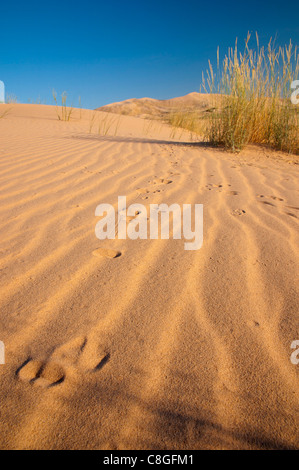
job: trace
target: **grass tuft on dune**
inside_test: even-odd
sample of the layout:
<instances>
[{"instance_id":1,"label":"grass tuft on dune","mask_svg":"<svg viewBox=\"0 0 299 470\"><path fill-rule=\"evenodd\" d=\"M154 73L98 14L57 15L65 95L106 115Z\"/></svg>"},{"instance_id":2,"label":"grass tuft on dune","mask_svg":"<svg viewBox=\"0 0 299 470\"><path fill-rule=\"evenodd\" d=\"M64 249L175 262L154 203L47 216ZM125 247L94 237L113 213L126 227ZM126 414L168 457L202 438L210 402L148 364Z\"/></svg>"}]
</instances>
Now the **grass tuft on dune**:
<instances>
[{"instance_id":1,"label":"grass tuft on dune","mask_svg":"<svg viewBox=\"0 0 299 470\"><path fill-rule=\"evenodd\" d=\"M219 48L217 55L217 69L215 73L210 61L209 68L203 76L203 87L207 93L217 94L216 111L211 113L207 114L205 136L210 143L223 146L231 151L240 151L249 143L267 145L275 149L297 154L299 153L299 108L291 102L292 88L292 82L298 79L299 73L299 61L298 48L293 46L291 42L284 47L276 48L271 39L267 48L260 47L258 38L256 34L256 49L251 49L249 45L251 37L248 33L243 52L239 52L237 41L234 48L230 48L221 65L219 55Z\"/></svg>"}]
</instances>

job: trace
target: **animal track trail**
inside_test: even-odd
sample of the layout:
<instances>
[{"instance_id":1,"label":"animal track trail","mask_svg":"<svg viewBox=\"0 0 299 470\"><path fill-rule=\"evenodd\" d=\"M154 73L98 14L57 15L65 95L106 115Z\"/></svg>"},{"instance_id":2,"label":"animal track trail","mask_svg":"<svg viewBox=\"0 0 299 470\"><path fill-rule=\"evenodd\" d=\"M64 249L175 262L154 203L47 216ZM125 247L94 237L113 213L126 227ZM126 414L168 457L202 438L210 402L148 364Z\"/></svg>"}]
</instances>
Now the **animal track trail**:
<instances>
[{"instance_id":1,"label":"animal track trail","mask_svg":"<svg viewBox=\"0 0 299 470\"><path fill-rule=\"evenodd\" d=\"M275 204L272 203L268 201L259 201L260 203L266 205L274 207L276 207Z\"/></svg>"},{"instance_id":2,"label":"animal track trail","mask_svg":"<svg viewBox=\"0 0 299 470\"><path fill-rule=\"evenodd\" d=\"M223 185L221 184L216 184L210 183L206 185L205 188L209 189L207 190L218 189L222 189L223 187Z\"/></svg>"},{"instance_id":3,"label":"animal track trail","mask_svg":"<svg viewBox=\"0 0 299 470\"><path fill-rule=\"evenodd\" d=\"M127 222L127 223L131 222L131 221L136 219L140 213L139 211L136 211L134 216L128 216L128 214L126 218Z\"/></svg>"},{"instance_id":4,"label":"animal track trail","mask_svg":"<svg viewBox=\"0 0 299 470\"><path fill-rule=\"evenodd\" d=\"M229 184L225 184L227 185L221 184L223 183L216 184L212 183L208 183L203 189L207 189L208 191L217 190L219 191L217 192L223 192L223 190L225 194L232 196L238 196L239 194L239 192L235 190L229 189L225 189L225 186L226 186L230 188L232 186ZM214 175L209 175L212 176Z\"/></svg>"},{"instance_id":5,"label":"animal track trail","mask_svg":"<svg viewBox=\"0 0 299 470\"><path fill-rule=\"evenodd\" d=\"M169 179L165 178L156 178L153 180L147 182L152 186L141 188L137 188L137 193L141 196L143 196L142 199L147 199L149 194L155 194L164 191L163 186L165 186L173 183L173 181ZM153 186L157 186L158 188L159 189L154 189Z\"/></svg>"},{"instance_id":6,"label":"animal track trail","mask_svg":"<svg viewBox=\"0 0 299 470\"><path fill-rule=\"evenodd\" d=\"M281 198L276 196L267 196L260 194L262 195L258 195L256 196L260 198L264 198L271 199L277 201L282 202L285 200Z\"/></svg>"},{"instance_id":7,"label":"animal track trail","mask_svg":"<svg viewBox=\"0 0 299 470\"><path fill-rule=\"evenodd\" d=\"M20 381L44 388L51 388L62 384L70 376L82 376L88 373L94 373L101 370L110 359L110 354L104 346L93 341L89 341L84 337L79 337L63 345L54 351L52 355L46 360L36 360L30 357L20 367L16 372L16 375Z\"/></svg>"},{"instance_id":8,"label":"animal track trail","mask_svg":"<svg viewBox=\"0 0 299 470\"><path fill-rule=\"evenodd\" d=\"M276 196L270 195L272 196L266 196L262 194L258 195L257 196L257 197L263 199L263 198L270 199L280 202L284 202L284 199ZM276 205L271 202L267 201L258 201L261 203L268 206L277 207ZM288 211L284 211L285 214L296 219L298 219L298 217L297 215L293 213ZM284 208L285 209L286 208L295 210L299 210L299 208L294 206L285 205Z\"/></svg>"},{"instance_id":9,"label":"animal track trail","mask_svg":"<svg viewBox=\"0 0 299 470\"><path fill-rule=\"evenodd\" d=\"M137 190L135 191L139 192L137 193L141 195L144 194L148 194L151 192L146 188L137 188Z\"/></svg>"},{"instance_id":10,"label":"animal track trail","mask_svg":"<svg viewBox=\"0 0 299 470\"><path fill-rule=\"evenodd\" d=\"M119 258L123 254L121 251L112 249L100 248L98 248L92 252L93 256L100 258L105 258L112 259ZM132 216L125 215L127 224L132 221L136 219L140 214L141 213L140 211L136 211L134 215Z\"/></svg>"},{"instance_id":11,"label":"animal track trail","mask_svg":"<svg viewBox=\"0 0 299 470\"><path fill-rule=\"evenodd\" d=\"M21 367L17 372L17 376L21 381L30 383L38 385L45 388L49 388L62 383L65 379L65 372L63 368L58 364L54 362L46 362L30 359L28 359Z\"/></svg>"},{"instance_id":12,"label":"animal track trail","mask_svg":"<svg viewBox=\"0 0 299 470\"><path fill-rule=\"evenodd\" d=\"M235 196L239 195L239 192L237 191L231 190L227 190L226 193L230 195Z\"/></svg>"},{"instance_id":13,"label":"animal track trail","mask_svg":"<svg viewBox=\"0 0 299 470\"><path fill-rule=\"evenodd\" d=\"M166 185L170 184L174 181L164 178L156 178L158 179L154 179L151 183L150 181L151 184Z\"/></svg>"},{"instance_id":14,"label":"animal track trail","mask_svg":"<svg viewBox=\"0 0 299 470\"><path fill-rule=\"evenodd\" d=\"M237 209L232 211L232 215L237 216L242 216L246 214L246 211L242 209Z\"/></svg>"},{"instance_id":15,"label":"animal track trail","mask_svg":"<svg viewBox=\"0 0 299 470\"><path fill-rule=\"evenodd\" d=\"M148 199L148 194L157 194L165 190L159 188L173 183L173 181L169 179L165 178L159 178L155 177L155 179L147 182L151 185L151 188L137 188L137 192L140 197L144 200ZM92 252L93 256L101 258L105 258L112 259L119 258L122 254L122 252L118 250L108 249L102 248L98 248ZM128 223L135 219L140 213L137 211L134 216L127 216L127 223ZM158 186L158 189L153 190L153 186Z\"/></svg>"}]
</instances>

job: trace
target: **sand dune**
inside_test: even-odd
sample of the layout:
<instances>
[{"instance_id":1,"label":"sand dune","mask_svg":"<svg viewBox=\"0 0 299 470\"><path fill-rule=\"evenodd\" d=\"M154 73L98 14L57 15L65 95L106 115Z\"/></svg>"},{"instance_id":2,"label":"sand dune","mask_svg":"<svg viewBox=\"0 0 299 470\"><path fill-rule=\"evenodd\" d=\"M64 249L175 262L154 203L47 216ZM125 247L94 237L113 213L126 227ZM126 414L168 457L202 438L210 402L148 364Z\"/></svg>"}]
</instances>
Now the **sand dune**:
<instances>
[{"instance_id":1,"label":"sand dune","mask_svg":"<svg viewBox=\"0 0 299 470\"><path fill-rule=\"evenodd\" d=\"M193 111L198 112L204 112L212 106L212 100L210 95L194 92L187 95L167 100L161 100L149 98L130 99L120 102L114 103L98 108L99 111L109 112L145 118L165 118L169 113Z\"/></svg>"},{"instance_id":2,"label":"sand dune","mask_svg":"<svg viewBox=\"0 0 299 470\"><path fill-rule=\"evenodd\" d=\"M294 158L253 147L236 156L189 141L189 134L182 134L180 140L170 139L171 129L160 123L149 124L139 118L111 115L114 120L104 136L97 135L97 122L89 134L92 113L76 111L71 122L59 122L52 106L15 105L0 122L0 255L0 338L6 346L6 366L0 366L0 448L7 449L299 449L299 398L298 387L299 367L291 363L291 343L299 338L298 289L299 165ZM204 203L204 244L200 251L184 251L183 240L120 240L100 242L95 236L95 208L100 202L115 203L119 195L126 195L129 203ZM99 113L96 119L105 119L105 113Z\"/></svg>"}]
</instances>

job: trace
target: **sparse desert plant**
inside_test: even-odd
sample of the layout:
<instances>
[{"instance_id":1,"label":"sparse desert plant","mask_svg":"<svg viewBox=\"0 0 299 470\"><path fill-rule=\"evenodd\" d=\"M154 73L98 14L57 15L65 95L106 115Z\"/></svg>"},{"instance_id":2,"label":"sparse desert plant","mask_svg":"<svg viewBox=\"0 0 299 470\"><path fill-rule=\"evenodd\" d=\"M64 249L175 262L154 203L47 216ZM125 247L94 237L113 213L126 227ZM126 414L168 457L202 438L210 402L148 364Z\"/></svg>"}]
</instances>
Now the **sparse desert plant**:
<instances>
[{"instance_id":1,"label":"sparse desert plant","mask_svg":"<svg viewBox=\"0 0 299 470\"><path fill-rule=\"evenodd\" d=\"M89 133L91 133L95 123L96 119L98 115L98 111L94 110L95 111L90 112L89 121Z\"/></svg>"},{"instance_id":2,"label":"sparse desert plant","mask_svg":"<svg viewBox=\"0 0 299 470\"><path fill-rule=\"evenodd\" d=\"M143 133L147 136L151 133L155 124L155 121L152 119L148 118L144 120L143 131Z\"/></svg>"},{"instance_id":3,"label":"sparse desert plant","mask_svg":"<svg viewBox=\"0 0 299 470\"><path fill-rule=\"evenodd\" d=\"M119 129L121 122L122 118L121 114L117 119L116 117L115 125L114 136L117 136L118 134Z\"/></svg>"},{"instance_id":4,"label":"sparse desert plant","mask_svg":"<svg viewBox=\"0 0 299 470\"><path fill-rule=\"evenodd\" d=\"M16 96L12 94L8 95L7 95L6 99L6 103L11 104L17 104L17 96Z\"/></svg>"},{"instance_id":5,"label":"sparse desert plant","mask_svg":"<svg viewBox=\"0 0 299 470\"><path fill-rule=\"evenodd\" d=\"M120 118L118 116L118 118L108 113L104 113L106 114L103 118L101 115L99 121L98 134L99 134L103 136L107 136L110 130L115 126L115 131L116 131L118 127L120 122Z\"/></svg>"},{"instance_id":6,"label":"sparse desert plant","mask_svg":"<svg viewBox=\"0 0 299 470\"><path fill-rule=\"evenodd\" d=\"M96 124L98 125L98 134L106 137L109 133L115 136L118 134L119 127L121 123L122 115L116 116L110 113L103 113L95 110L90 112L89 121L89 133L91 133L93 129Z\"/></svg>"},{"instance_id":7,"label":"sparse desert plant","mask_svg":"<svg viewBox=\"0 0 299 470\"><path fill-rule=\"evenodd\" d=\"M44 104L45 106L46 102L45 99L42 103L40 96L35 100L34 100L30 98L26 101L30 104L35 104L39 105Z\"/></svg>"},{"instance_id":8,"label":"sparse desert plant","mask_svg":"<svg viewBox=\"0 0 299 470\"><path fill-rule=\"evenodd\" d=\"M56 108L56 111L58 119L62 121L70 121L72 113L73 113L73 107L68 107L67 104L67 93L63 92L61 96L61 106L58 105L57 94L55 90L53 90L52 93Z\"/></svg>"},{"instance_id":9,"label":"sparse desert plant","mask_svg":"<svg viewBox=\"0 0 299 470\"><path fill-rule=\"evenodd\" d=\"M298 109L291 101L291 83L299 77L299 56L297 47L293 47L291 41L288 46L276 48L271 39L267 48L260 47L258 35L256 35L257 50L249 48L250 34L248 34L243 53L239 52L237 42L235 48L231 48L220 65L219 48L217 54L217 70L215 74L210 61L208 70L203 77L203 87L205 91L214 95L215 99L215 110L207 114L206 125L206 137L211 144L224 145L228 150L239 151L249 143L264 144L276 149L299 154L299 116Z\"/></svg>"},{"instance_id":10,"label":"sparse desert plant","mask_svg":"<svg viewBox=\"0 0 299 470\"><path fill-rule=\"evenodd\" d=\"M163 123L161 119L151 118L145 118L144 121L143 129L143 133L147 136L151 136L159 134L161 132L163 125ZM163 119L163 121L165 120L166 122L166 119Z\"/></svg>"},{"instance_id":11,"label":"sparse desert plant","mask_svg":"<svg viewBox=\"0 0 299 470\"><path fill-rule=\"evenodd\" d=\"M187 111L177 111L168 114L167 118L167 122L172 126L171 138L175 138L177 134L177 130L181 130L180 139L184 129L190 131L190 137L192 141L195 136L198 137L203 133L202 115L200 113Z\"/></svg>"}]
</instances>

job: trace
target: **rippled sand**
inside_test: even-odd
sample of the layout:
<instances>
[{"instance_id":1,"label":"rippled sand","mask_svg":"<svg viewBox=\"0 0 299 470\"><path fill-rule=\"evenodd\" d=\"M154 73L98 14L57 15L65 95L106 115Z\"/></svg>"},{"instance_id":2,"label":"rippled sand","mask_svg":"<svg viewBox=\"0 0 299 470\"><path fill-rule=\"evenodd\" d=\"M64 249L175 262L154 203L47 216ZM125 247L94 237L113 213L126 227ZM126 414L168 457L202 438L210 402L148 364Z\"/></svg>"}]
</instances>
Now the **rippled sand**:
<instances>
[{"instance_id":1,"label":"rippled sand","mask_svg":"<svg viewBox=\"0 0 299 470\"><path fill-rule=\"evenodd\" d=\"M5 449L224 449L299 448L299 367L291 363L291 343L299 338L298 287L299 167L294 158L255 148L233 155L192 142L187 134L175 139L170 139L171 131L167 126L131 117L116 117L104 136L97 135L97 123L89 134L92 113L75 111L72 122L59 122L52 106L12 105L12 109L0 122L0 338L6 345L6 366L0 366L0 447ZM184 240L119 240L102 242L95 237L95 209L101 202L116 204L118 195L126 195L129 203L204 203L204 245L200 251L184 251ZM99 112L98 120L106 116Z\"/></svg>"}]
</instances>

